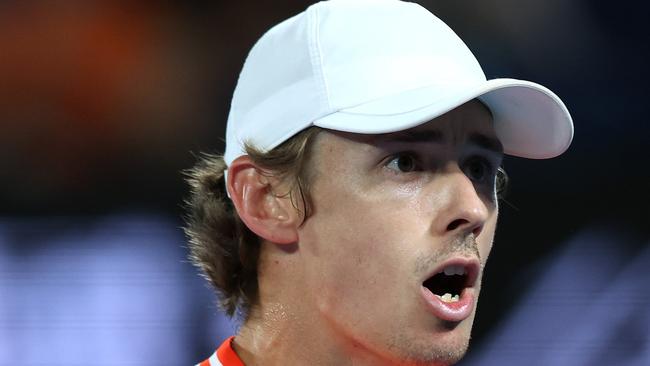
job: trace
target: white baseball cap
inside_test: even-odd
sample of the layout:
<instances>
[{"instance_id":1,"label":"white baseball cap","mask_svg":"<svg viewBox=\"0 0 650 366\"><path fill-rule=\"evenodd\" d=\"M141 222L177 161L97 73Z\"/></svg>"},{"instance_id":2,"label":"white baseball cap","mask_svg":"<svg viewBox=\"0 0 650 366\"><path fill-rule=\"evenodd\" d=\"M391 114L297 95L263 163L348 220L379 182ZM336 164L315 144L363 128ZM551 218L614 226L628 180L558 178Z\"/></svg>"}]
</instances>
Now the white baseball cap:
<instances>
[{"instance_id":1,"label":"white baseball cap","mask_svg":"<svg viewBox=\"0 0 650 366\"><path fill-rule=\"evenodd\" d=\"M539 84L515 79L487 79L476 58L460 38L444 23L420 5L396 0L331 0L314 4L301 13L275 26L262 36L251 50L245 62L235 89L227 124L225 161L229 166L238 156L245 155L244 141L263 151L271 150L307 127L318 126L327 129L366 134L388 133L411 128L437 117L475 98L483 102L492 112L495 130L507 154L522 157L540 159L555 157L567 149L573 137L572 119L563 102L552 92Z\"/></svg>"}]
</instances>

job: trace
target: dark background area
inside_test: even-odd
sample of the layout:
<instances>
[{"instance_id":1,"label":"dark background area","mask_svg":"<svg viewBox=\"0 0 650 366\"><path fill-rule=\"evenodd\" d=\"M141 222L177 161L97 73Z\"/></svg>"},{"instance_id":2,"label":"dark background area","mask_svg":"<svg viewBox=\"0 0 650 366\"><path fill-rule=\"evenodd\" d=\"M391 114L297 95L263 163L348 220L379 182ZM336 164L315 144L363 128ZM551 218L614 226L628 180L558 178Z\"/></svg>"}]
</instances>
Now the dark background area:
<instances>
[{"instance_id":1,"label":"dark background area","mask_svg":"<svg viewBox=\"0 0 650 366\"><path fill-rule=\"evenodd\" d=\"M181 205L187 190L181 171L192 166L197 152L221 152L227 112L239 70L250 47L267 28L311 5L310 1L233 1L141 2L104 0L55 2L35 1L3 1L0 6L0 216L6 234L0 264L35 259L45 246L59 245L61 249L92 247L102 240L84 242L84 235L61 241L48 240L61 233L81 233L111 217L155 217L156 225L170 227L176 238L146 248L169 253L174 262L182 262ZM512 183L501 209L500 225L486 275L474 335L475 344L484 344L505 316L517 307L531 282L544 274L542 262L562 251L562 246L587 228L608 228L612 243L605 255L623 250L630 258L650 245L650 196L648 96L650 54L647 24L650 7L641 1L496 0L492 1L419 1L453 28L476 54L488 78L511 77L535 81L550 88L562 98L574 117L575 139L569 150L557 159L538 161L509 158L504 163ZM2 310L23 299L10 296L20 279L29 285L29 271L9 270L0 268ZM208 354L205 347L187 346L191 363ZM9 351L0 343L0 365L20 360ZM197 317L182 327L208 327L216 321ZM188 263L180 271L194 284L198 280ZM22 326L10 321L0 322L0 333ZM209 306L209 291L199 285L197 292ZM43 239L26 241L25 236L39 231ZM76 264L75 249L62 258ZM202 339L202 343L217 345L218 339ZM207 337L214 334L204 330L198 334Z\"/></svg>"}]
</instances>

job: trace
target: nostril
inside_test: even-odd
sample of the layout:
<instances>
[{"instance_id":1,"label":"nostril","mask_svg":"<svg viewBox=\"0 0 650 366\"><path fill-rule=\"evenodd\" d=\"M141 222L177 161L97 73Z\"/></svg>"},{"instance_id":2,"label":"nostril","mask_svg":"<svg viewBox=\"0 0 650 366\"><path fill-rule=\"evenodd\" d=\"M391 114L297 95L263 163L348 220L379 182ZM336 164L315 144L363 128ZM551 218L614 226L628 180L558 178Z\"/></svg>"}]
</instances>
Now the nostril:
<instances>
[{"instance_id":1,"label":"nostril","mask_svg":"<svg viewBox=\"0 0 650 366\"><path fill-rule=\"evenodd\" d=\"M456 219L451 222L447 227L447 231L453 231L457 229L462 226L464 226L468 229L469 229L468 224L471 223L467 220L463 219ZM477 226L473 227L471 231L474 236L474 237L478 237L482 230L483 226L484 225L475 225Z\"/></svg>"},{"instance_id":2,"label":"nostril","mask_svg":"<svg viewBox=\"0 0 650 366\"><path fill-rule=\"evenodd\" d=\"M468 223L468 221L464 219L455 219L457 220L453 220L447 227L447 231L452 231L456 229L465 223Z\"/></svg>"}]
</instances>

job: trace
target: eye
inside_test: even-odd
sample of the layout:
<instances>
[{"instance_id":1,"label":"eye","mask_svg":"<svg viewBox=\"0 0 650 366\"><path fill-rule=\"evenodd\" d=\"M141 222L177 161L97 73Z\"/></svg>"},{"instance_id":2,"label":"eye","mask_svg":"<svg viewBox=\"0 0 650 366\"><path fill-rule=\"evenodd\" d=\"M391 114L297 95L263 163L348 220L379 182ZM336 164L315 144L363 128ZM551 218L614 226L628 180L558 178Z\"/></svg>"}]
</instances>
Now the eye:
<instances>
[{"instance_id":1,"label":"eye","mask_svg":"<svg viewBox=\"0 0 650 366\"><path fill-rule=\"evenodd\" d=\"M468 159L465 164L464 169L465 174L472 180L478 182L492 182L495 178L496 172L492 163L488 160L482 157L476 156Z\"/></svg>"},{"instance_id":2,"label":"eye","mask_svg":"<svg viewBox=\"0 0 650 366\"><path fill-rule=\"evenodd\" d=\"M390 158L385 165L385 167L396 172L405 173L412 172L418 169L417 159L412 154L406 153L398 153Z\"/></svg>"}]
</instances>

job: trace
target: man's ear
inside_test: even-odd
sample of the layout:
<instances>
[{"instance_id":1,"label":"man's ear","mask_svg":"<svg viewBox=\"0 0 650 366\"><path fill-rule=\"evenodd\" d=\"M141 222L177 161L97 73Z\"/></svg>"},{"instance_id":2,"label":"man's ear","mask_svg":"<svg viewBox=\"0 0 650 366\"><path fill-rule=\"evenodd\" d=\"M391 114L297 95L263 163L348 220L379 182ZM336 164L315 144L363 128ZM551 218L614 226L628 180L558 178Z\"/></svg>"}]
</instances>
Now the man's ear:
<instances>
[{"instance_id":1,"label":"man's ear","mask_svg":"<svg viewBox=\"0 0 650 366\"><path fill-rule=\"evenodd\" d=\"M228 168L228 175L227 188L236 210L240 217L247 227L261 238L277 244L292 244L298 241L298 228L301 222L301 217L298 211L294 207L288 194L281 189L285 188L280 186L280 180L264 174L263 170L254 164L248 155L244 155L234 160Z\"/></svg>"}]
</instances>

